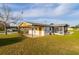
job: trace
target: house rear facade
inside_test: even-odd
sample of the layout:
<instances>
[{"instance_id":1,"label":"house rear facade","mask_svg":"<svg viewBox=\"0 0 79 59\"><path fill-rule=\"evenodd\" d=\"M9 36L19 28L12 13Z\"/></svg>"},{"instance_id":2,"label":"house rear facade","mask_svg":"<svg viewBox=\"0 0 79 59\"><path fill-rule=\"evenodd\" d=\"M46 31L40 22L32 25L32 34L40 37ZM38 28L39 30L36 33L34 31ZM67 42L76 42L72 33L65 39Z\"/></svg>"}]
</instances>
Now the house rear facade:
<instances>
[{"instance_id":1,"label":"house rear facade","mask_svg":"<svg viewBox=\"0 0 79 59\"><path fill-rule=\"evenodd\" d=\"M22 32L23 30L23 34L30 37L35 37L49 35L64 35L68 33L68 25L66 24L51 24L49 25L45 24L33 23L27 22L23 22L19 24L19 27Z\"/></svg>"}]
</instances>

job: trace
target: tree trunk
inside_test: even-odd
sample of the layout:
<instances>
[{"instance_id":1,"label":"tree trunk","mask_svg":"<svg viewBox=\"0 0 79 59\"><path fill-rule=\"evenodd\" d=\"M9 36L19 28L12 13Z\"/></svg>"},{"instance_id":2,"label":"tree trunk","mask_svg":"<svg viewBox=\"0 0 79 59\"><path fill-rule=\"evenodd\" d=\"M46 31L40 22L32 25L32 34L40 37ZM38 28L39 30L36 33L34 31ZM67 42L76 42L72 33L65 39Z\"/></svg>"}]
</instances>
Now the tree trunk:
<instances>
[{"instance_id":1,"label":"tree trunk","mask_svg":"<svg viewBox=\"0 0 79 59\"><path fill-rule=\"evenodd\" d=\"M20 33L20 27L16 27L18 28L18 33Z\"/></svg>"},{"instance_id":2,"label":"tree trunk","mask_svg":"<svg viewBox=\"0 0 79 59\"><path fill-rule=\"evenodd\" d=\"M7 27L5 23L5 33L7 36Z\"/></svg>"},{"instance_id":3,"label":"tree trunk","mask_svg":"<svg viewBox=\"0 0 79 59\"><path fill-rule=\"evenodd\" d=\"M7 36L7 28L5 26L5 33Z\"/></svg>"}]
</instances>

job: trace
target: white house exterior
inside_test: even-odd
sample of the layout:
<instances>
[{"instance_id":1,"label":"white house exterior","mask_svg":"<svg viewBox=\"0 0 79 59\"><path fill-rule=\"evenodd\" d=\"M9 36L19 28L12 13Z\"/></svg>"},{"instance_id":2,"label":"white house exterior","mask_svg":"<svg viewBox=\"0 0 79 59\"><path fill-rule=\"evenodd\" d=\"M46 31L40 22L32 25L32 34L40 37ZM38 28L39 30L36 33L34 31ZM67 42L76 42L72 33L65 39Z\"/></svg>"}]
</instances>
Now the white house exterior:
<instances>
[{"instance_id":1,"label":"white house exterior","mask_svg":"<svg viewBox=\"0 0 79 59\"><path fill-rule=\"evenodd\" d=\"M24 29L25 35L27 35L33 37L43 36L48 35L54 35L52 34L62 35L67 34L68 29L68 25L66 24L56 24L50 25L42 24L34 23L24 22L19 25L19 26L23 31Z\"/></svg>"}]
</instances>

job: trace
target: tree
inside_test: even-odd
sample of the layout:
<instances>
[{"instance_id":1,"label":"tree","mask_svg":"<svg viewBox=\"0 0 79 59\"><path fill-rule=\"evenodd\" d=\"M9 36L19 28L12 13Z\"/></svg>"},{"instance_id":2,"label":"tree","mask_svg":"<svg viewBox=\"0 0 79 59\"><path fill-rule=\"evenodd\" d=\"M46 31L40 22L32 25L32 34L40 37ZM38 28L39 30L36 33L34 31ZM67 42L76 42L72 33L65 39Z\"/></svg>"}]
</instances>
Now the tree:
<instances>
[{"instance_id":1,"label":"tree","mask_svg":"<svg viewBox=\"0 0 79 59\"><path fill-rule=\"evenodd\" d=\"M15 17L13 17L13 14L10 7L9 8L7 4L2 4L2 7L0 13L0 17L2 20L2 21L6 22L4 23L5 27L5 33L7 36L7 23L12 20L15 20L11 23L16 23L16 21L17 21L21 18L21 14L20 14ZM10 23L9 22L9 24L10 24Z\"/></svg>"},{"instance_id":2,"label":"tree","mask_svg":"<svg viewBox=\"0 0 79 59\"><path fill-rule=\"evenodd\" d=\"M79 28L79 24L74 27Z\"/></svg>"}]
</instances>

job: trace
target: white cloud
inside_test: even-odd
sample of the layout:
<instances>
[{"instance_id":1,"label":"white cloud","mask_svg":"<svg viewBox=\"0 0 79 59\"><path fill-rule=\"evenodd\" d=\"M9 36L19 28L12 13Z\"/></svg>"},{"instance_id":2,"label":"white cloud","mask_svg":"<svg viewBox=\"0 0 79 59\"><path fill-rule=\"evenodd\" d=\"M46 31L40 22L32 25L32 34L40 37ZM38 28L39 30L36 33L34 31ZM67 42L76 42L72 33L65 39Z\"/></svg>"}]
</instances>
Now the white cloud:
<instances>
[{"instance_id":1,"label":"white cloud","mask_svg":"<svg viewBox=\"0 0 79 59\"><path fill-rule=\"evenodd\" d=\"M31 7L42 8L46 8L55 7L59 5L60 4L54 3L36 3L32 5L31 6Z\"/></svg>"},{"instance_id":2,"label":"white cloud","mask_svg":"<svg viewBox=\"0 0 79 59\"><path fill-rule=\"evenodd\" d=\"M23 15L22 15L23 17L53 17L54 18L55 17L61 16L66 14L69 15L70 12L70 16L72 14L73 10L72 10L74 5L73 4L58 4L58 6L55 6L56 4L34 4L32 5L33 8L30 9L26 9L26 10L25 9ZM21 11L15 11L13 12L14 15L13 16L17 16L17 15L20 15L20 13ZM43 7L42 9L41 7ZM54 6L55 6L55 7ZM35 7L35 8L34 8ZM40 7L40 8L39 7Z\"/></svg>"},{"instance_id":3,"label":"white cloud","mask_svg":"<svg viewBox=\"0 0 79 59\"><path fill-rule=\"evenodd\" d=\"M31 9L28 9L24 10L23 18L24 17L47 17L45 16L50 17L54 17L61 16L68 13L72 12L73 5L72 7L73 4L65 4L67 3L63 4L53 4L49 3L51 4L44 3L46 4L42 3L43 4L39 3L36 3L31 5ZM12 13L14 17L20 14L20 10L18 11L13 11ZM18 5L14 5L16 7ZM0 6L2 5L1 3ZM10 5L12 4L7 4ZM13 3L12 6L13 7ZM27 5L26 4L26 6L27 6ZM22 7L22 6L21 5L21 7Z\"/></svg>"},{"instance_id":4,"label":"white cloud","mask_svg":"<svg viewBox=\"0 0 79 59\"><path fill-rule=\"evenodd\" d=\"M54 10L50 9L46 9L48 10L44 9L31 9L29 10L24 10L24 12L22 16L25 17L42 17L51 16L51 12ZM15 17L16 16L18 15L16 14L20 14L20 11L17 11L13 12Z\"/></svg>"},{"instance_id":5,"label":"white cloud","mask_svg":"<svg viewBox=\"0 0 79 59\"><path fill-rule=\"evenodd\" d=\"M73 11L70 9L72 8L71 4L61 4L56 8L55 8L53 12L54 16L60 16L66 14Z\"/></svg>"},{"instance_id":6,"label":"white cloud","mask_svg":"<svg viewBox=\"0 0 79 59\"><path fill-rule=\"evenodd\" d=\"M31 8L29 9L24 10L23 18L24 17L40 17L53 16L53 14L52 13L54 8L57 8L55 7L59 5L57 4L42 4L40 3L38 4L39 3L31 5ZM14 15L12 16L17 16L17 14L20 14L20 11L14 11L13 13Z\"/></svg>"},{"instance_id":7,"label":"white cloud","mask_svg":"<svg viewBox=\"0 0 79 59\"><path fill-rule=\"evenodd\" d=\"M73 4L59 4L61 5L54 7L56 8L50 8L52 7L48 8L42 8L43 9L39 8L41 9L38 8L27 10L26 9L23 16L26 17L31 17L32 16L33 17L46 16L54 17L61 16L68 13L72 12L72 6L71 5ZM50 4L44 6L46 7L47 6L48 7L52 4L48 5ZM35 6L39 6L39 4L38 4ZM40 5L42 6L41 3Z\"/></svg>"},{"instance_id":8,"label":"white cloud","mask_svg":"<svg viewBox=\"0 0 79 59\"><path fill-rule=\"evenodd\" d=\"M71 17L79 17L79 10L75 10L72 14L68 15Z\"/></svg>"}]
</instances>

